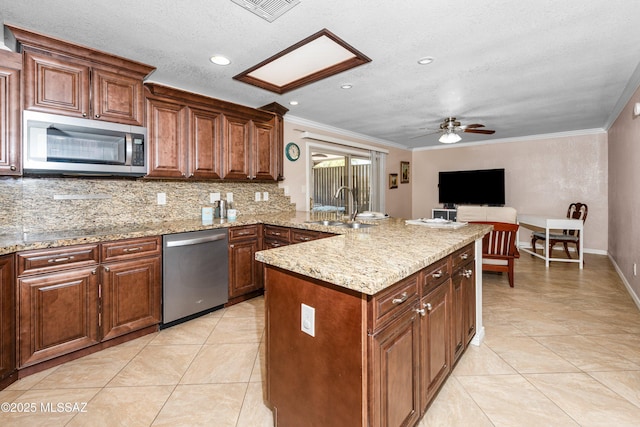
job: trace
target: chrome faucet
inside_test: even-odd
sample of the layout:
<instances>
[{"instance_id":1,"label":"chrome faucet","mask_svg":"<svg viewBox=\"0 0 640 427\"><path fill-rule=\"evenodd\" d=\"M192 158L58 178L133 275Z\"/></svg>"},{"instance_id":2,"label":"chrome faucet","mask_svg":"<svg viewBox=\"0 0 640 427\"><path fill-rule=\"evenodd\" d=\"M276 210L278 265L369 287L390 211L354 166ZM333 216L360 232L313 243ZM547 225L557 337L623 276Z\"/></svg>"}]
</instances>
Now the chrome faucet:
<instances>
[{"instance_id":1,"label":"chrome faucet","mask_svg":"<svg viewBox=\"0 0 640 427\"><path fill-rule=\"evenodd\" d=\"M356 217L357 217L358 211L357 204L355 199L354 190L351 188L347 186L341 186L337 191L334 196L334 198L338 198L342 190L348 190L349 193L351 197L351 201L353 206L353 212L350 217L351 221L355 221Z\"/></svg>"}]
</instances>

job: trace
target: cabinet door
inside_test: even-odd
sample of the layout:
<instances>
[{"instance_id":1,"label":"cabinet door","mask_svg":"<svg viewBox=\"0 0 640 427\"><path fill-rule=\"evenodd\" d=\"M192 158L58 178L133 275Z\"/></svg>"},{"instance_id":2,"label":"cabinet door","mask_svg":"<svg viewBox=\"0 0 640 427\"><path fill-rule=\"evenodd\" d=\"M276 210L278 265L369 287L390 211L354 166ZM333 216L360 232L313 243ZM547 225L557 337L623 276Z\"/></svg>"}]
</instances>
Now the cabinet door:
<instances>
[{"instance_id":1,"label":"cabinet door","mask_svg":"<svg viewBox=\"0 0 640 427\"><path fill-rule=\"evenodd\" d=\"M24 108L26 109L79 117L90 117L90 96L89 91L90 69L87 65L29 51L24 52Z\"/></svg>"},{"instance_id":2,"label":"cabinet door","mask_svg":"<svg viewBox=\"0 0 640 427\"><path fill-rule=\"evenodd\" d=\"M277 151L275 129L271 123L264 123L254 122L252 136L252 171L251 175L253 179L266 180L276 180L278 171L276 157Z\"/></svg>"},{"instance_id":3,"label":"cabinet door","mask_svg":"<svg viewBox=\"0 0 640 427\"><path fill-rule=\"evenodd\" d=\"M22 171L21 162L21 144L20 137L21 133L20 110L20 71L22 62L22 58L20 54L2 51L0 51L0 117L3 117L0 121L0 175L21 175Z\"/></svg>"},{"instance_id":4,"label":"cabinet door","mask_svg":"<svg viewBox=\"0 0 640 427\"><path fill-rule=\"evenodd\" d=\"M462 269L457 269L452 273L451 298L452 302L451 325L451 343L452 365L456 362L464 350L465 333L464 328L464 307L463 303L464 299L464 293Z\"/></svg>"},{"instance_id":5,"label":"cabinet door","mask_svg":"<svg viewBox=\"0 0 640 427\"><path fill-rule=\"evenodd\" d=\"M220 113L190 108L189 111L189 162L190 176L199 179L220 179L222 175L221 160L221 132L222 118Z\"/></svg>"},{"instance_id":6,"label":"cabinet door","mask_svg":"<svg viewBox=\"0 0 640 427\"><path fill-rule=\"evenodd\" d=\"M14 255L0 256L0 383L11 375L15 373L16 369L15 351L16 347L15 310L15 290Z\"/></svg>"},{"instance_id":7,"label":"cabinet door","mask_svg":"<svg viewBox=\"0 0 640 427\"><path fill-rule=\"evenodd\" d=\"M239 179L243 180L252 179L250 168L250 148L249 146L251 133L250 132L251 122L249 119L230 116L224 116L223 122L224 134L223 140L224 142L224 154L223 179Z\"/></svg>"},{"instance_id":8,"label":"cabinet door","mask_svg":"<svg viewBox=\"0 0 640 427\"><path fill-rule=\"evenodd\" d=\"M97 68L93 68L91 76L92 82L92 118L94 119L141 126L143 124L144 108L143 88L141 79L111 72Z\"/></svg>"},{"instance_id":9,"label":"cabinet door","mask_svg":"<svg viewBox=\"0 0 640 427\"><path fill-rule=\"evenodd\" d=\"M237 297L262 288L262 271L259 264L255 259L255 254L260 248L258 239L244 241L231 243L229 246L229 298Z\"/></svg>"},{"instance_id":10,"label":"cabinet door","mask_svg":"<svg viewBox=\"0 0 640 427\"><path fill-rule=\"evenodd\" d=\"M160 257L151 257L106 264L103 268L101 297L102 305L101 323L102 335L102 340L107 340L140 329L161 323L161 264Z\"/></svg>"},{"instance_id":11,"label":"cabinet door","mask_svg":"<svg viewBox=\"0 0 640 427\"><path fill-rule=\"evenodd\" d=\"M418 316L414 310L407 310L404 314L373 335L370 339L370 357L372 373L371 396L369 400L369 412L371 416L371 425L389 427L394 426L413 426L420 414L420 394L418 369L419 365L419 323Z\"/></svg>"},{"instance_id":12,"label":"cabinet door","mask_svg":"<svg viewBox=\"0 0 640 427\"><path fill-rule=\"evenodd\" d=\"M98 288L96 268L91 267L32 276L18 279L19 306L19 366L24 367L90 346L98 342Z\"/></svg>"},{"instance_id":13,"label":"cabinet door","mask_svg":"<svg viewBox=\"0 0 640 427\"><path fill-rule=\"evenodd\" d=\"M465 334L465 349L476 333L476 327L475 323L476 317L475 284L475 272L474 263L472 262L466 264L463 271L463 290L464 296L463 303L464 311L463 330Z\"/></svg>"},{"instance_id":14,"label":"cabinet door","mask_svg":"<svg viewBox=\"0 0 640 427\"><path fill-rule=\"evenodd\" d=\"M425 409L449 373L451 368L450 357L450 342L451 338L450 317L451 302L450 297L450 281L446 280L423 298L420 303L420 308L424 311L421 318L421 361L420 365L421 371L421 409Z\"/></svg>"},{"instance_id":15,"label":"cabinet door","mask_svg":"<svg viewBox=\"0 0 640 427\"><path fill-rule=\"evenodd\" d=\"M147 99L147 121L149 145L149 169L147 177L168 177L177 178L186 177L186 129L184 116L187 108L179 104L151 99Z\"/></svg>"}]
</instances>

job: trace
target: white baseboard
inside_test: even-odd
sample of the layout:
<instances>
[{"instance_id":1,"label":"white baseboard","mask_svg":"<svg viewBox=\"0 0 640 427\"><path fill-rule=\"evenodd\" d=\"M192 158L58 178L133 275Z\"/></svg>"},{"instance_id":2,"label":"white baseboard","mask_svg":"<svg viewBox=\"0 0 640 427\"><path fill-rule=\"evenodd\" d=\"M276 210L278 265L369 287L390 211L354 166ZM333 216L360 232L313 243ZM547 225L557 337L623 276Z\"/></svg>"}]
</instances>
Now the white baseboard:
<instances>
[{"instance_id":1,"label":"white baseboard","mask_svg":"<svg viewBox=\"0 0 640 427\"><path fill-rule=\"evenodd\" d=\"M609 255L607 251L599 249L583 248L584 253L587 253L601 255ZM519 247L521 247L531 249L532 247L530 241L528 242L519 242L518 248ZM569 250L571 252L576 252L574 247L570 245ZM562 248L562 246L555 246L557 248L553 250L558 250L558 248ZM541 246L536 245L540 249L542 249Z\"/></svg>"},{"instance_id":2,"label":"white baseboard","mask_svg":"<svg viewBox=\"0 0 640 427\"><path fill-rule=\"evenodd\" d=\"M630 284L627 280L622 271L617 264L612 256L609 253L608 256L626 288L639 310L640 310L640 298L634 291Z\"/></svg>"}]
</instances>

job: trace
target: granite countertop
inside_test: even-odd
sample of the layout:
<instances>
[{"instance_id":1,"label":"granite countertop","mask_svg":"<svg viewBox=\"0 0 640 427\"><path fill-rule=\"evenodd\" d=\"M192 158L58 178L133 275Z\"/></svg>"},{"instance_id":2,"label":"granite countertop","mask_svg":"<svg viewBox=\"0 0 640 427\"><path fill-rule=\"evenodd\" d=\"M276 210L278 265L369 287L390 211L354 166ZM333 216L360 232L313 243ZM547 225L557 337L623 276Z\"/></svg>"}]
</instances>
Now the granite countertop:
<instances>
[{"instance_id":1,"label":"granite countertop","mask_svg":"<svg viewBox=\"0 0 640 427\"><path fill-rule=\"evenodd\" d=\"M132 238L255 224L269 224L334 233L338 236L257 252L256 259L270 265L371 295L427 266L486 234L492 227L487 225L471 224L458 229L440 229L417 225L407 225L403 219L389 218L369 222L376 226L360 229L351 229L307 223L312 220L327 219L326 214L312 214L308 212L281 212L262 215L241 215L234 221L214 219L213 223L203 224L202 220L192 220L123 225L119 227L82 230L63 230L44 233L0 234L0 255L26 250L47 248Z\"/></svg>"}]
</instances>

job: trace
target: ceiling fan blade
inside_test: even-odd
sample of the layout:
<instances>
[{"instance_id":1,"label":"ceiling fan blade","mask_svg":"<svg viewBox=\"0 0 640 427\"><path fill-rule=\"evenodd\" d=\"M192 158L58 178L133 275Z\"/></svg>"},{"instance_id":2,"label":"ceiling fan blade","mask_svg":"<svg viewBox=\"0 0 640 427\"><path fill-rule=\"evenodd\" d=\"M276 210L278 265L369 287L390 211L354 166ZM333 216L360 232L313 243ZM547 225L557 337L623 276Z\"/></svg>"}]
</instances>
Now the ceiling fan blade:
<instances>
[{"instance_id":1,"label":"ceiling fan blade","mask_svg":"<svg viewBox=\"0 0 640 427\"><path fill-rule=\"evenodd\" d=\"M474 128L485 127L485 125L481 124L471 124L467 125L461 126L462 129L470 129Z\"/></svg>"},{"instance_id":2,"label":"ceiling fan blade","mask_svg":"<svg viewBox=\"0 0 640 427\"><path fill-rule=\"evenodd\" d=\"M495 130L476 129L465 129L464 132L467 133L489 134L494 134L495 132Z\"/></svg>"}]
</instances>

